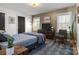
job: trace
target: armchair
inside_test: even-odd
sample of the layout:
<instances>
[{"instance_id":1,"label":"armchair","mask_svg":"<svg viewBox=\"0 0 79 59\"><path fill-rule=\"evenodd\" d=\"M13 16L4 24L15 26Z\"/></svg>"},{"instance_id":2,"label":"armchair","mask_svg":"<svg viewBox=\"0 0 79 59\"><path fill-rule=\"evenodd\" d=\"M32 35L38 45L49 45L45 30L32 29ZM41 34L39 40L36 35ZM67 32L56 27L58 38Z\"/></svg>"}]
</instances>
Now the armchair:
<instances>
[{"instance_id":1,"label":"armchair","mask_svg":"<svg viewBox=\"0 0 79 59\"><path fill-rule=\"evenodd\" d=\"M64 30L60 29L58 34L57 32L55 35L55 41L58 39L60 43L64 43L65 41L66 38L67 40L67 30Z\"/></svg>"}]
</instances>

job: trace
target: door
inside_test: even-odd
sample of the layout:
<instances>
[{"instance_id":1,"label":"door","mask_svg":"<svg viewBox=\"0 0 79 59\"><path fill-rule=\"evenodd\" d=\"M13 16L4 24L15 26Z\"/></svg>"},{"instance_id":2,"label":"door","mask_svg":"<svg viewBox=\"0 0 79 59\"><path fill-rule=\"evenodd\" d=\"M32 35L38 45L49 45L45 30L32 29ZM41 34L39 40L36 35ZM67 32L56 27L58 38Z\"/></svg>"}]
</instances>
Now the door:
<instances>
[{"instance_id":1,"label":"door","mask_svg":"<svg viewBox=\"0 0 79 59\"><path fill-rule=\"evenodd\" d=\"M0 13L0 30L5 30L5 14L4 13Z\"/></svg>"},{"instance_id":2,"label":"door","mask_svg":"<svg viewBox=\"0 0 79 59\"><path fill-rule=\"evenodd\" d=\"M22 33L25 32L25 17L19 16L18 17L18 33Z\"/></svg>"}]
</instances>

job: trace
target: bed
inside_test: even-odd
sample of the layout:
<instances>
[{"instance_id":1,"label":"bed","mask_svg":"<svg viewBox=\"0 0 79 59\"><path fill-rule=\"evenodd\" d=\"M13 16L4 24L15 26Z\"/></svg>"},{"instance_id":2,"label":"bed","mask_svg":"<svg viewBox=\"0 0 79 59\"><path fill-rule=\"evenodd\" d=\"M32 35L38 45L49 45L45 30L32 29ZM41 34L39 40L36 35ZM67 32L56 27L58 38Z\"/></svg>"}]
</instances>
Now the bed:
<instances>
[{"instance_id":1,"label":"bed","mask_svg":"<svg viewBox=\"0 0 79 59\"><path fill-rule=\"evenodd\" d=\"M29 33L24 33L27 35L36 36L37 38L38 44L45 43L46 37L45 39L45 35L41 33L31 32Z\"/></svg>"},{"instance_id":2,"label":"bed","mask_svg":"<svg viewBox=\"0 0 79 59\"><path fill-rule=\"evenodd\" d=\"M32 45L36 43L37 41L37 37L35 36L28 35L24 34L20 33L22 34L17 34L12 36L14 39L13 44L15 45L19 45L27 47ZM6 48L7 46L7 42L0 42L0 44L2 48Z\"/></svg>"}]
</instances>

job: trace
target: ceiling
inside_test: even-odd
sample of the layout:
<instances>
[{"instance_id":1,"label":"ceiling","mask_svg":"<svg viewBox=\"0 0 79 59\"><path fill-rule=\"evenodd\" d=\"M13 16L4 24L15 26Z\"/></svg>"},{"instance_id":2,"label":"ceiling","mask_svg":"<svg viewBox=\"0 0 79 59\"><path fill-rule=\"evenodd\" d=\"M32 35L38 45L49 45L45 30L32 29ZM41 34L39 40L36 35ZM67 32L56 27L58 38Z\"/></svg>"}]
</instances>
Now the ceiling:
<instances>
[{"instance_id":1,"label":"ceiling","mask_svg":"<svg viewBox=\"0 0 79 59\"><path fill-rule=\"evenodd\" d=\"M35 8L34 8L29 4L31 3L0 3L0 7L4 7L17 11L21 12L28 15L33 15L46 12L59 9L73 6L76 4L74 3L40 3L40 6Z\"/></svg>"}]
</instances>

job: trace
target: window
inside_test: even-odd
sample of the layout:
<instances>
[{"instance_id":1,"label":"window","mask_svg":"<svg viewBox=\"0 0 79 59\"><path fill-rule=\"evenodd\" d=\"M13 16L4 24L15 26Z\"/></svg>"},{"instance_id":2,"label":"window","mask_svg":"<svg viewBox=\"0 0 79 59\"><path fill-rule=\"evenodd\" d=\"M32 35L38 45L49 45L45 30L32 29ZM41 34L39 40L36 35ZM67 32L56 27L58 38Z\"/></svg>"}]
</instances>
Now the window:
<instances>
[{"instance_id":1,"label":"window","mask_svg":"<svg viewBox=\"0 0 79 59\"><path fill-rule=\"evenodd\" d=\"M34 17L33 20L33 31L38 31L40 28L40 17Z\"/></svg>"},{"instance_id":2,"label":"window","mask_svg":"<svg viewBox=\"0 0 79 59\"><path fill-rule=\"evenodd\" d=\"M57 16L57 31L59 31L59 29L67 29L65 30L69 31L69 28L72 22L71 19L71 13L69 12L67 13L61 14Z\"/></svg>"}]
</instances>

